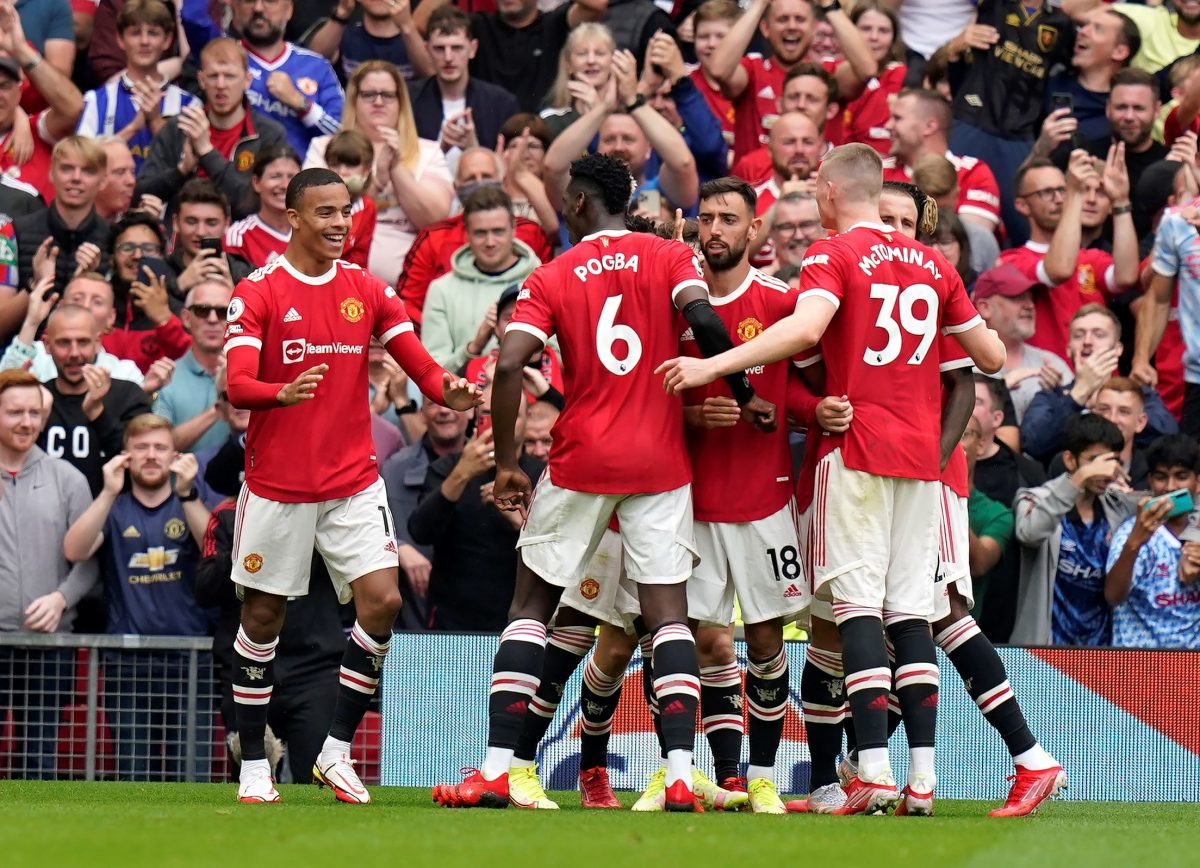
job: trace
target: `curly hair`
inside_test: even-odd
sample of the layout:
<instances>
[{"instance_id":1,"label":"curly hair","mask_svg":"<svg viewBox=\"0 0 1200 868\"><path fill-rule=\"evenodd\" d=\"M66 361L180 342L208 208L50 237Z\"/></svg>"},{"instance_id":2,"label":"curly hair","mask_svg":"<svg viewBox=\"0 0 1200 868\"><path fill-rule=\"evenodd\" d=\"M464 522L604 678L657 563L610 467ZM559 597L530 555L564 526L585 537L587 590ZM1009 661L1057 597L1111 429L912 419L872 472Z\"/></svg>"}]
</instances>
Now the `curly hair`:
<instances>
[{"instance_id":1,"label":"curly hair","mask_svg":"<svg viewBox=\"0 0 1200 868\"><path fill-rule=\"evenodd\" d=\"M627 165L622 161L610 156L594 153L585 155L570 163L570 174L572 181L584 184L593 189L602 199L605 210L610 215L622 214L626 211L632 194L632 179Z\"/></svg>"},{"instance_id":2,"label":"curly hair","mask_svg":"<svg viewBox=\"0 0 1200 868\"><path fill-rule=\"evenodd\" d=\"M884 181L883 186L884 191L890 190L900 193L909 195L913 200L918 214L917 225L918 235L930 235L936 230L938 219L938 210L936 201L930 197L917 186L908 182L896 181Z\"/></svg>"}]
</instances>

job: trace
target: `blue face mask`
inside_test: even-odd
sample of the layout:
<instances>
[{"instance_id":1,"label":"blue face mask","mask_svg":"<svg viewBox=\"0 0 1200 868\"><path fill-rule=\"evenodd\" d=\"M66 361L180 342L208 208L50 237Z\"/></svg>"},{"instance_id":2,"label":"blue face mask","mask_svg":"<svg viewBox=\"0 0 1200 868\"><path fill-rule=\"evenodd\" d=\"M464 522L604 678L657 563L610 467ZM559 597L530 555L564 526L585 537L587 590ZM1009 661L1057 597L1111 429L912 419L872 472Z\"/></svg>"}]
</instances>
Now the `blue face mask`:
<instances>
[{"instance_id":1,"label":"blue face mask","mask_svg":"<svg viewBox=\"0 0 1200 868\"><path fill-rule=\"evenodd\" d=\"M480 189L493 188L498 189L502 188L502 182L498 180L492 180L487 180L471 181L456 188L456 194L459 202L463 202L472 193Z\"/></svg>"}]
</instances>

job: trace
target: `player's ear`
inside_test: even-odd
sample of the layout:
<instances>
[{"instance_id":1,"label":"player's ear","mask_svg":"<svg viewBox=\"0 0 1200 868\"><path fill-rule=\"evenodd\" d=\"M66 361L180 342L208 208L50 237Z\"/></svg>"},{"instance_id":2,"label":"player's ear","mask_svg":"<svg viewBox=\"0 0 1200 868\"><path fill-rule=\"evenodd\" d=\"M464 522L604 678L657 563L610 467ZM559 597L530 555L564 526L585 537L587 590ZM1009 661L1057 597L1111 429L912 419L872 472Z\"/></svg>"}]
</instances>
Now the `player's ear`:
<instances>
[{"instance_id":1,"label":"player's ear","mask_svg":"<svg viewBox=\"0 0 1200 868\"><path fill-rule=\"evenodd\" d=\"M751 221L747 236L749 241L755 241L761 233L763 225L763 219L760 217L756 217Z\"/></svg>"},{"instance_id":2,"label":"player's ear","mask_svg":"<svg viewBox=\"0 0 1200 868\"><path fill-rule=\"evenodd\" d=\"M298 229L301 224L299 212L295 209L290 208L286 210L289 223L293 230Z\"/></svg>"}]
</instances>

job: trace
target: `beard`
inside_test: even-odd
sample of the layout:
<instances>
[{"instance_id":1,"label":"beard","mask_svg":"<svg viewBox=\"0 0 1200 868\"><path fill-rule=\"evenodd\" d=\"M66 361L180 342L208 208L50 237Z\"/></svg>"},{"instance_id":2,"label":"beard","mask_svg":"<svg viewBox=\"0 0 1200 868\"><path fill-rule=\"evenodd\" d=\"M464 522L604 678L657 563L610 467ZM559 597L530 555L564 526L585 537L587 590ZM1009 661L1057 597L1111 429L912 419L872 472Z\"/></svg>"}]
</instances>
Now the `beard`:
<instances>
[{"instance_id":1,"label":"beard","mask_svg":"<svg viewBox=\"0 0 1200 868\"><path fill-rule=\"evenodd\" d=\"M132 482L145 489L158 489L166 486L169 481L169 473L166 468L139 468L135 471L131 466L129 473Z\"/></svg>"},{"instance_id":2,"label":"beard","mask_svg":"<svg viewBox=\"0 0 1200 868\"><path fill-rule=\"evenodd\" d=\"M746 251L746 246L743 242L740 246L728 245L724 252L712 253L706 246L702 251L706 263L713 272L722 272L735 268L743 258Z\"/></svg>"},{"instance_id":3,"label":"beard","mask_svg":"<svg viewBox=\"0 0 1200 868\"><path fill-rule=\"evenodd\" d=\"M262 17L256 16L251 18L242 34L245 41L254 47L268 47L274 45L283 37L285 30L283 25L276 26ZM256 23L264 25L256 30L251 28Z\"/></svg>"}]
</instances>

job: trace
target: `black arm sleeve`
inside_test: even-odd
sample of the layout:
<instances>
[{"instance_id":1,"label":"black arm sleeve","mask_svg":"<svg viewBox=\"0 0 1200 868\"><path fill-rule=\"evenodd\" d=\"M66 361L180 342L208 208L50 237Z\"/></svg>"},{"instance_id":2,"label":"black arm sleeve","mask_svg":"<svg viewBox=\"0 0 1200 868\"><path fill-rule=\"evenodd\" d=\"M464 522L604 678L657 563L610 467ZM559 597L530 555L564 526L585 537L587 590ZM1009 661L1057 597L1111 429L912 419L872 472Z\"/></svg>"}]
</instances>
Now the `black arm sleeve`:
<instances>
[{"instance_id":1,"label":"black arm sleeve","mask_svg":"<svg viewBox=\"0 0 1200 868\"><path fill-rule=\"evenodd\" d=\"M696 299L685 305L682 312L693 331L693 335L702 354L707 358L733 348L732 341L724 324L717 315L707 299ZM725 381L729 386L733 396L739 405L744 405L754 397L755 393L746 374L741 372L724 376Z\"/></svg>"}]
</instances>

